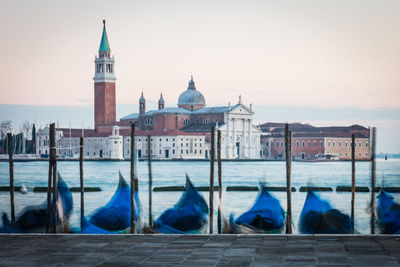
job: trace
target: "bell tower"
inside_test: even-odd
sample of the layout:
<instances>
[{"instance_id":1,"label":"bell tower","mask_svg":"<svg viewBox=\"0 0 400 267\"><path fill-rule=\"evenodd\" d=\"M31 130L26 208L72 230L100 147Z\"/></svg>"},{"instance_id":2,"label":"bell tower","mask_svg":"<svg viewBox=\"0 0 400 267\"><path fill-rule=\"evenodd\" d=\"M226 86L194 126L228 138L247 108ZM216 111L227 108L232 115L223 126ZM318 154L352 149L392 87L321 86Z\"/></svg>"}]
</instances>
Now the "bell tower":
<instances>
[{"instance_id":1,"label":"bell tower","mask_svg":"<svg viewBox=\"0 0 400 267\"><path fill-rule=\"evenodd\" d=\"M95 58L95 66L94 87L94 105L95 127L96 130L99 125L112 123L116 121L116 92L115 81L116 79L114 65L115 62L114 57L111 57L111 52L106 31L105 20L103 20L103 31L98 54Z\"/></svg>"}]
</instances>

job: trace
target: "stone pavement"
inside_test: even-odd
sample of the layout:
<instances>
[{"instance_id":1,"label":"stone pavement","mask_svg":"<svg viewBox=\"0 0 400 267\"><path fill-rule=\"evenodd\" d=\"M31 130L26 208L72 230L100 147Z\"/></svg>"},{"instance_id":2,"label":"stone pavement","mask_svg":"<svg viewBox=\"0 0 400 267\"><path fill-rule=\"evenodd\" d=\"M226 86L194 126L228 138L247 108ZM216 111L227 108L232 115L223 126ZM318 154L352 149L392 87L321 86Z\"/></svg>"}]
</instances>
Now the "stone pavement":
<instances>
[{"instance_id":1,"label":"stone pavement","mask_svg":"<svg viewBox=\"0 0 400 267\"><path fill-rule=\"evenodd\" d=\"M366 235L354 236L334 235L60 235L44 235L40 234L24 235L9 235L0 235L0 266L39 265L64 265L77 266L81 265L120 266L223 266L291 266L295 265L308 266L322 265L333 266L387 266L400 265L400 236Z\"/></svg>"}]
</instances>

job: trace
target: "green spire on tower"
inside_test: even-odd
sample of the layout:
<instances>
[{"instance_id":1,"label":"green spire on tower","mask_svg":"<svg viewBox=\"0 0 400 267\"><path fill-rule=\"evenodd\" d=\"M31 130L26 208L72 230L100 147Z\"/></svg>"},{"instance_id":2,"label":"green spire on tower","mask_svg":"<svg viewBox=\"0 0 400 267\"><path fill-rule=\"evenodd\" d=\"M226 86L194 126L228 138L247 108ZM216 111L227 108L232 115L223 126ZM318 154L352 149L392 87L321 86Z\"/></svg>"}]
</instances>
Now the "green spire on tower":
<instances>
[{"instance_id":1,"label":"green spire on tower","mask_svg":"<svg viewBox=\"0 0 400 267\"><path fill-rule=\"evenodd\" d=\"M110 48L107 36L105 25L105 20L103 20L103 30L102 37L100 45L99 51L105 51L110 52Z\"/></svg>"}]
</instances>

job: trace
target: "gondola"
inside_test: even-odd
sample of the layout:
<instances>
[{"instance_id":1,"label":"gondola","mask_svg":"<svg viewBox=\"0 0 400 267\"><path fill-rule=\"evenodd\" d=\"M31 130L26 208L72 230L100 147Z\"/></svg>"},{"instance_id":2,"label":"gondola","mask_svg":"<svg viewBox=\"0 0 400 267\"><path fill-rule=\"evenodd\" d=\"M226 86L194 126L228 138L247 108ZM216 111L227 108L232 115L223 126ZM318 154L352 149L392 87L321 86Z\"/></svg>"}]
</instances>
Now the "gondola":
<instances>
[{"instance_id":1,"label":"gondola","mask_svg":"<svg viewBox=\"0 0 400 267\"><path fill-rule=\"evenodd\" d=\"M96 210L90 218L89 222L94 225L104 230L111 231L120 231L130 227L131 209L131 191L130 187L125 180L119 171L119 183L117 189L112 197L106 205ZM135 192L135 219L137 222L140 217L140 206L137 189Z\"/></svg>"},{"instance_id":2,"label":"gondola","mask_svg":"<svg viewBox=\"0 0 400 267\"><path fill-rule=\"evenodd\" d=\"M206 230L208 210L208 206L206 202L191 182L188 176L186 176L186 182L185 191L176 205L172 208L168 209L161 214L154 224L153 228L160 233L173 234L198 233L204 233Z\"/></svg>"},{"instance_id":3,"label":"gondola","mask_svg":"<svg viewBox=\"0 0 400 267\"><path fill-rule=\"evenodd\" d=\"M8 218L6 213L4 213L2 218L3 222L3 227L0 232L43 232L44 227L46 226L47 210L47 200L45 202L39 205L25 207L17 217L15 223L11 223ZM57 223L67 222L72 211L73 205L73 201L71 192L68 186L62 178L58 172L57 174L58 178L57 185L57 215L58 213ZM53 218L52 205L53 201L51 196L50 223L52 227Z\"/></svg>"},{"instance_id":4,"label":"gondola","mask_svg":"<svg viewBox=\"0 0 400 267\"><path fill-rule=\"evenodd\" d=\"M330 204L326 201L322 200L313 192L309 191L306 198L300 217L300 232L307 234L351 234L353 230L351 220L349 216L342 213L336 209L333 209Z\"/></svg>"},{"instance_id":5,"label":"gondola","mask_svg":"<svg viewBox=\"0 0 400 267\"><path fill-rule=\"evenodd\" d=\"M115 232L108 231L98 227L92 224L84 217L83 220L83 225L82 229L78 232L76 233L87 234L115 234Z\"/></svg>"},{"instance_id":6,"label":"gondola","mask_svg":"<svg viewBox=\"0 0 400 267\"><path fill-rule=\"evenodd\" d=\"M382 234L400 234L400 205L394 201L393 196L383 190L382 189L378 197L378 203L377 210L378 224Z\"/></svg>"},{"instance_id":7,"label":"gondola","mask_svg":"<svg viewBox=\"0 0 400 267\"><path fill-rule=\"evenodd\" d=\"M233 219L233 215L230 216L228 232L235 233L281 233L285 222L285 215L284 211L281 206L279 200L274 197L269 193L264 185L260 184L260 191L255 202L251 208L240 216L235 220Z\"/></svg>"}]
</instances>

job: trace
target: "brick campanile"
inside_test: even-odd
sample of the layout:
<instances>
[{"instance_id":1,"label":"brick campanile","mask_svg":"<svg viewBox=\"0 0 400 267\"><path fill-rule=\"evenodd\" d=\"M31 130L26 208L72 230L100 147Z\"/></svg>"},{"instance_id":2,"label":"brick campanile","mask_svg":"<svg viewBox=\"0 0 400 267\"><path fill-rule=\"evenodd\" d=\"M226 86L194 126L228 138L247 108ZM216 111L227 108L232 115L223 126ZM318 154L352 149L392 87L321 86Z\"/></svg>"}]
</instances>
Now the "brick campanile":
<instances>
[{"instance_id":1,"label":"brick campanile","mask_svg":"<svg viewBox=\"0 0 400 267\"><path fill-rule=\"evenodd\" d=\"M95 129L97 129L99 125L110 123L116 122L116 92L115 81L116 79L114 71L114 64L115 62L114 57L111 57L111 52L107 36L105 25L105 20L103 20L103 32L98 55L95 59L95 68L94 87L94 107L95 125Z\"/></svg>"}]
</instances>

